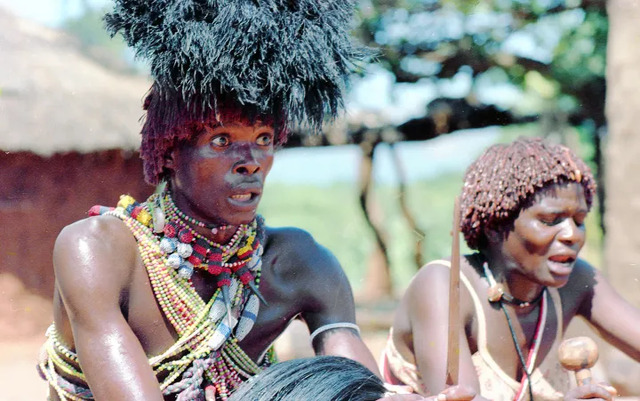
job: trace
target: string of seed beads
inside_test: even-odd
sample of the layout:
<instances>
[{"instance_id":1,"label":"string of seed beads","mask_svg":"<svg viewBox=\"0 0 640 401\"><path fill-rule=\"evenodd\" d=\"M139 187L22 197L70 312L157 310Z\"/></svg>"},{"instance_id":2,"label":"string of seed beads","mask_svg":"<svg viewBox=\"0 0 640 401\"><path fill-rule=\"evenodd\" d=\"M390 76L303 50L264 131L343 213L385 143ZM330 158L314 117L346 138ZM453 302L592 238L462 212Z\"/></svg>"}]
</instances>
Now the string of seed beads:
<instances>
[{"instance_id":1,"label":"string of seed beads","mask_svg":"<svg viewBox=\"0 0 640 401\"><path fill-rule=\"evenodd\" d=\"M181 219L199 227L206 228L212 230L215 234L217 231L226 229L229 226L227 225L216 226L215 224L211 224L205 223L187 215L178 208L175 204L173 200L169 191L167 191L164 198L165 203L167 207L167 211L175 214L181 218Z\"/></svg>"},{"instance_id":2,"label":"string of seed beads","mask_svg":"<svg viewBox=\"0 0 640 401\"><path fill-rule=\"evenodd\" d=\"M158 245L155 237L148 228L136 220L122 214L123 220L127 223L140 244L139 248L143 262L147 268L152 287L163 312L173 326L180 335L192 325L192 316L204 307L204 303L192 287L192 282L178 279L177 274L173 269L167 269L164 260L164 256Z\"/></svg>"},{"instance_id":3,"label":"string of seed beads","mask_svg":"<svg viewBox=\"0 0 640 401\"><path fill-rule=\"evenodd\" d=\"M47 351L49 357L56 366L66 374L79 380L86 383L86 378L84 374L75 367L59 356L61 355L54 350L49 348ZM51 344L49 347L53 346Z\"/></svg>"},{"instance_id":4,"label":"string of seed beads","mask_svg":"<svg viewBox=\"0 0 640 401\"><path fill-rule=\"evenodd\" d=\"M86 399L79 397L63 388L59 383L57 379L58 375L55 370L55 366L52 360L50 358L45 369L41 369L46 378L49 385L53 387L56 393L61 400L78 401L86 401Z\"/></svg>"},{"instance_id":5,"label":"string of seed beads","mask_svg":"<svg viewBox=\"0 0 640 401\"><path fill-rule=\"evenodd\" d=\"M232 257L242 251L246 252L247 244L251 245L254 241L257 231L257 222L254 220L250 226L245 225L241 225L235 233L231 240L226 244L222 245L213 242L196 232L190 227L178 223L176 231L181 232L185 230L193 237L199 238L209 245L223 250L221 257L222 261L214 264L225 268L231 268L234 272L242 267L247 262L242 260L231 263L227 263ZM215 275L219 274L211 270L210 264L206 263L211 255L210 250L207 250L201 262L192 262L192 267L204 269ZM176 216L169 216L170 219Z\"/></svg>"},{"instance_id":6,"label":"string of seed beads","mask_svg":"<svg viewBox=\"0 0 640 401\"><path fill-rule=\"evenodd\" d=\"M246 224L239 225L230 241L225 244L221 244L214 242L192 229L188 223L201 227L208 227L205 223L200 222L188 216L181 211L173 204L173 208L169 208L166 210L168 219L181 222L180 226L188 228L192 235L207 242L210 246L221 249L224 252L229 252L236 243L242 234L246 234L249 226ZM170 206L173 202L169 202ZM251 225L255 226L255 222Z\"/></svg>"},{"instance_id":7,"label":"string of seed beads","mask_svg":"<svg viewBox=\"0 0 640 401\"><path fill-rule=\"evenodd\" d=\"M195 307L202 310L202 300L197 294L193 285L190 281L176 280L176 275L174 271L167 269L162 258L162 253L153 240L157 240L156 236L151 233L145 225L134 219L127 219L134 234L141 242L141 253L146 266L150 267L149 275L154 289L158 288L157 295L165 316L173 316L169 320L177 330L184 318L195 314L195 310L191 309L191 313L185 312L179 315L183 319L177 319L172 312L171 304L175 305L176 300L186 300L183 305ZM226 364L219 360L217 364L229 384L239 382L237 369L230 369ZM175 380L182 369L175 369L174 374L169 376L176 376L164 382L168 384ZM227 386L223 384L220 389L220 396L228 395ZM238 366L243 370L250 368L251 363L242 363L247 366ZM186 367L187 363L190 364L194 358L189 358L181 364ZM240 285L235 297L242 295L242 286ZM171 287L180 293L171 297ZM259 269L256 275L256 281L259 281ZM234 352L239 360L241 353ZM194 342L198 342L194 336ZM188 348L192 348L190 343ZM179 349L175 353L180 353ZM232 350L233 346L228 348ZM223 360L226 358L218 358ZM254 364L258 370L260 369Z\"/></svg>"}]
</instances>

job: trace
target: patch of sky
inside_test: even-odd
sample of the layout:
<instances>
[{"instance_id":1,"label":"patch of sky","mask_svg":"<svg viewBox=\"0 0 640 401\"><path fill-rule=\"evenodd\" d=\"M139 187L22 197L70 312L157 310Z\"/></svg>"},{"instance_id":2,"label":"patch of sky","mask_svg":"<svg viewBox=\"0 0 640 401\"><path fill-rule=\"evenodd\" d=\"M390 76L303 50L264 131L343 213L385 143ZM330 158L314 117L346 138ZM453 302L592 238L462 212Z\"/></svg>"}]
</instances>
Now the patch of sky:
<instances>
[{"instance_id":1,"label":"patch of sky","mask_svg":"<svg viewBox=\"0 0 640 401\"><path fill-rule=\"evenodd\" d=\"M109 2L105 0L26 0L19 1L17 0L0 0L0 7L8 9L16 15L20 17L30 19L50 27L60 27L64 19L81 16L86 7L93 8L98 8L105 7Z\"/></svg>"},{"instance_id":2,"label":"patch of sky","mask_svg":"<svg viewBox=\"0 0 640 401\"><path fill-rule=\"evenodd\" d=\"M376 42L382 45L396 46L399 44L408 44L416 46L420 45L424 46L431 43L435 43L444 39L456 39L461 37L464 31L463 19L463 15L456 11L448 9L442 9L432 12L425 12L410 14L404 9L392 9L385 13L380 22L384 28L376 33L375 38Z\"/></svg>"},{"instance_id":3,"label":"patch of sky","mask_svg":"<svg viewBox=\"0 0 640 401\"><path fill-rule=\"evenodd\" d=\"M354 81L347 99L348 119L362 121L362 114L375 114L375 118L368 120L370 126L375 126L391 124L400 124L414 118L422 117L429 102L440 96L455 98L466 96L470 91L472 80L470 68L464 67L450 79L443 79L435 81L429 78L425 78L413 83L396 83L394 75L381 67L374 65L369 68L364 76Z\"/></svg>"},{"instance_id":4,"label":"patch of sky","mask_svg":"<svg viewBox=\"0 0 640 401\"><path fill-rule=\"evenodd\" d=\"M545 63L549 63L552 59L554 50L558 44L564 32L572 30L579 26L583 22L585 15L583 10L579 9L565 11L557 14L543 17L534 23L528 25L522 29L513 33L503 42L502 49L504 51L518 56L525 57Z\"/></svg>"},{"instance_id":5,"label":"patch of sky","mask_svg":"<svg viewBox=\"0 0 640 401\"><path fill-rule=\"evenodd\" d=\"M474 84L476 96L481 103L493 104L502 109L507 109L515 107L522 96L522 90L519 86L509 83L507 73L501 68L497 67L493 67L477 77Z\"/></svg>"}]
</instances>

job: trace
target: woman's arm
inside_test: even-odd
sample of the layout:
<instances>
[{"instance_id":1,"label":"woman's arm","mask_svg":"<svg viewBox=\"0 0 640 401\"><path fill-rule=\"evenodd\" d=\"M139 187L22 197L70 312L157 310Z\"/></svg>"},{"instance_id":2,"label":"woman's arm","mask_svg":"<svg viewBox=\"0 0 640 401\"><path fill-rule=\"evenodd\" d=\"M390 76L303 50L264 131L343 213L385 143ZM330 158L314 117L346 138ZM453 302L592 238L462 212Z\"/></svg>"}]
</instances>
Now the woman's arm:
<instances>
[{"instance_id":1,"label":"woman's arm","mask_svg":"<svg viewBox=\"0 0 640 401\"><path fill-rule=\"evenodd\" d=\"M422 268L412 281L406 293L407 310L413 337L413 348L417 366L427 389L433 394L440 392L446 388L447 348L449 329L448 319L449 307L449 285L450 269L446 266L435 264L431 264ZM461 304L461 320L459 324L460 347L459 362L459 384L470 388L479 394L479 383L473 363L465 332L465 314ZM479 395L473 400L484 400Z\"/></svg>"},{"instance_id":2,"label":"woman's arm","mask_svg":"<svg viewBox=\"0 0 640 401\"><path fill-rule=\"evenodd\" d=\"M602 338L636 360L640 362L640 310L627 302L611 285L597 269L580 260L575 266L578 284L587 290L578 307L578 314L584 317L589 322Z\"/></svg>"},{"instance_id":3,"label":"woman's arm","mask_svg":"<svg viewBox=\"0 0 640 401\"><path fill-rule=\"evenodd\" d=\"M73 334L73 341L80 364L96 400L163 400L158 382L149 365L144 350L119 308L129 286L132 272L137 262L137 246L129 230L119 221L111 217L96 217L79 222L64 229L58 237L54 250L54 265L56 281Z\"/></svg>"}]
</instances>

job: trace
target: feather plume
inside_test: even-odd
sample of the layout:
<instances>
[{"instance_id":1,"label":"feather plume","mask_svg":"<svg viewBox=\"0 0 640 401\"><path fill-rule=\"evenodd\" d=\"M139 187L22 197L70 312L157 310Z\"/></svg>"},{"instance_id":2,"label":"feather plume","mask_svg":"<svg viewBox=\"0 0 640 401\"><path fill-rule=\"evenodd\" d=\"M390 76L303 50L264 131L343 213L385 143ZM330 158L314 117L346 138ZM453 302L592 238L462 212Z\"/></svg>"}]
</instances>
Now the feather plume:
<instances>
[{"instance_id":1,"label":"feather plume","mask_svg":"<svg viewBox=\"0 0 640 401\"><path fill-rule=\"evenodd\" d=\"M200 113L218 109L218 102L234 102L247 112L281 118L286 126L305 126L319 132L325 119L336 116L343 105L343 96L350 73L371 54L369 50L354 44L349 34L353 5L352 0L116 0L114 10L105 16L106 28L112 36L120 32L139 57L145 58L150 62L152 75L163 97L180 96L178 102L192 106Z\"/></svg>"}]
</instances>

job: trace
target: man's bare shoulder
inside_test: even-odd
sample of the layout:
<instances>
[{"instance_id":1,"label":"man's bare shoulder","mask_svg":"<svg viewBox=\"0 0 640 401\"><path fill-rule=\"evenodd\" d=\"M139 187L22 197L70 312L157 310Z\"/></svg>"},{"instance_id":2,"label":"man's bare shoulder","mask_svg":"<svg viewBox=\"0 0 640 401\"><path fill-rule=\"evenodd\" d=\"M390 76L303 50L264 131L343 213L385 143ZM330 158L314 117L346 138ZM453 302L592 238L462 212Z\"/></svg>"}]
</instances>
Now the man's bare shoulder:
<instances>
[{"instance_id":1,"label":"man's bare shoulder","mask_svg":"<svg viewBox=\"0 0 640 401\"><path fill-rule=\"evenodd\" d=\"M53 256L54 268L58 287L66 298L73 297L73 294L98 291L95 295L121 290L127 283L137 259L137 249L136 242L131 232L122 221L112 216L97 216L81 220L67 226L61 231L56 240Z\"/></svg>"},{"instance_id":2,"label":"man's bare shoulder","mask_svg":"<svg viewBox=\"0 0 640 401\"><path fill-rule=\"evenodd\" d=\"M332 252L317 242L310 233L302 229L293 227L284 227L280 228L267 228L267 246L265 251L270 259L278 262L273 264L278 273L292 279L302 279L306 282L312 282L320 279L324 283L337 283L349 282L339 262Z\"/></svg>"},{"instance_id":3,"label":"man's bare shoulder","mask_svg":"<svg viewBox=\"0 0 640 401\"><path fill-rule=\"evenodd\" d=\"M284 259L288 262L303 266L310 269L316 268L329 265L339 267L337 260L333 254L326 248L317 242L310 233L302 229L294 227L281 227L277 228L267 228L267 243L271 251L277 254L278 259Z\"/></svg>"}]
</instances>

